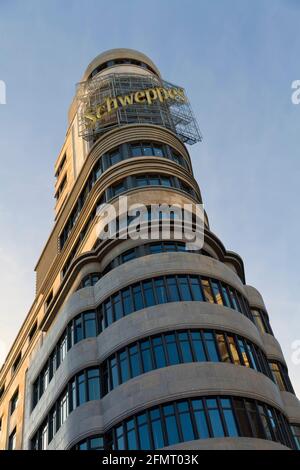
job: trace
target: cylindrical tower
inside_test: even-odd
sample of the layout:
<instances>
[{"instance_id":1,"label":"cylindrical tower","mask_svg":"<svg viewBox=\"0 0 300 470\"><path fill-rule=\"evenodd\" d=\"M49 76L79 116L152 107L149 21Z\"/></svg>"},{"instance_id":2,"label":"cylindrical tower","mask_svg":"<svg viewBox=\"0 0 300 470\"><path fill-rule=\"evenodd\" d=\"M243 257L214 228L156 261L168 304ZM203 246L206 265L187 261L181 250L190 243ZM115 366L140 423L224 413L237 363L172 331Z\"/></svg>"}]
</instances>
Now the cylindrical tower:
<instances>
[{"instance_id":1,"label":"cylindrical tower","mask_svg":"<svg viewBox=\"0 0 300 470\"><path fill-rule=\"evenodd\" d=\"M154 63L142 53L128 49L115 49L98 55L88 67L77 89L77 94L69 113L70 124L77 122L70 132L74 134L72 149L62 153L56 166L57 188L56 225L38 267L37 289L48 293L41 323L43 341L32 355L26 379L24 449L274 449L295 448L299 445L300 408L288 376L287 367L279 344L273 335L265 305L258 291L245 283L243 262L237 254L228 251L210 229L207 217L204 222L204 246L198 250L187 250L184 237L180 240L168 239L97 238L96 212L100 205L108 202L118 209L120 195L126 195L128 203L180 205L202 203L201 194L193 175L191 160L185 144L200 140L200 135L182 88L164 81ZM69 170L65 182L61 172L65 164Z\"/></svg>"}]
</instances>

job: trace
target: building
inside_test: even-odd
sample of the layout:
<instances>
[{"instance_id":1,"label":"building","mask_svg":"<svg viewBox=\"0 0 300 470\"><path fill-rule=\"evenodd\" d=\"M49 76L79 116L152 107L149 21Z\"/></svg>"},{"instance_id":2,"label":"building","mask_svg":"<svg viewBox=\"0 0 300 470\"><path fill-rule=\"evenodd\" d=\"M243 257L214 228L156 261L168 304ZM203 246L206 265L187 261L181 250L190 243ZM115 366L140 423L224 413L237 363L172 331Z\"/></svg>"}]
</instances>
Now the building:
<instances>
[{"instance_id":1,"label":"building","mask_svg":"<svg viewBox=\"0 0 300 470\"><path fill-rule=\"evenodd\" d=\"M176 204L201 203L201 193L193 175L191 160L186 146L202 139L182 88L163 81L155 64L144 54L130 49L114 49L99 55L89 65L79 85L69 112L69 124L65 141L55 165L55 224L36 267L36 298L0 372L0 449L93 449L110 448L235 449L300 449L300 404L294 393L280 346L273 334L264 302L259 292L245 282L243 260L235 253L228 251L210 228L206 214L204 246L199 250L185 250L185 240L152 240L109 238L101 241L96 230L97 206L107 201L117 207L119 194L126 195L130 204L138 202L148 206L157 203Z\"/></svg>"}]
</instances>

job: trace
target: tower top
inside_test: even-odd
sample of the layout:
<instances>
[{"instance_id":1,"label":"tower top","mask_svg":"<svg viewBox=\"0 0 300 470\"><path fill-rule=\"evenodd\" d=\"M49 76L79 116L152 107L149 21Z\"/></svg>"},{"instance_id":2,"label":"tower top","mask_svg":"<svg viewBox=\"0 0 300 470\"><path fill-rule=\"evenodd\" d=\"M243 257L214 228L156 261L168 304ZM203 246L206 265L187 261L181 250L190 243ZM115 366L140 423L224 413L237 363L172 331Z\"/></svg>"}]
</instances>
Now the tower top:
<instances>
[{"instance_id":1,"label":"tower top","mask_svg":"<svg viewBox=\"0 0 300 470\"><path fill-rule=\"evenodd\" d=\"M86 70L82 78L82 82L83 81L87 80L106 67L116 65L120 65L123 60L125 64L126 59L132 61L132 65L139 65L146 66L156 74L160 77L160 72L156 66L149 57L142 53L138 51L132 49L124 48L114 48L106 51L98 55L91 61Z\"/></svg>"}]
</instances>

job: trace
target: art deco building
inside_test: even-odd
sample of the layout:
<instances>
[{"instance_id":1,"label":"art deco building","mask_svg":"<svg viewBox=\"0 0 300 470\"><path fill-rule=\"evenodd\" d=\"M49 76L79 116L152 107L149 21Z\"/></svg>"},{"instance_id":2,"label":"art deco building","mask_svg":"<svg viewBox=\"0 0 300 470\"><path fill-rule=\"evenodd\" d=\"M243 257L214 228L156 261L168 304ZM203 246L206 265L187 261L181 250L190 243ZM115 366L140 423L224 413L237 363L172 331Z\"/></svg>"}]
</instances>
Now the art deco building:
<instances>
[{"instance_id":1,"label":"art deco building","mask_svg":"<svg viewBox=\"0 0 300 470\"><path fill-rule=\"evenodd\" d=\"M300 448L300 404L294 393L280 346L273 333L264 301L256 289L246 284L242 259L235 253L227 250L210 228L206 216L204 246L199 250L186 250L185 240L164 239L98 238L96 208L105 201L118 206L119 195L127 195L129 203L168 204L202 203L201 193L193 175L192 163L186 145L202 140L183 89L163 80L155 64L142 53L128 49L114 49L99 55L91 62L83 76L70 109L66 138L55 165L55 224L36 266L36 298L0 372L0 449L279 449Z\"/></svg>"}]
</instances>

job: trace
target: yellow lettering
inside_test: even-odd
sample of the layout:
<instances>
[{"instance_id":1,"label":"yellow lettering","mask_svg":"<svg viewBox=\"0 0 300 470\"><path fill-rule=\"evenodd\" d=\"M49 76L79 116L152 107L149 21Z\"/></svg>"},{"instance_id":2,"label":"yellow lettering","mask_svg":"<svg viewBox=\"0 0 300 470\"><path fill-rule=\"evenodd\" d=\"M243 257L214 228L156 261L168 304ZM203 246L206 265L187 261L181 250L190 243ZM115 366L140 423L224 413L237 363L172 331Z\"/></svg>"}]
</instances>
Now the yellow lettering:
<instances>
[{"instance_id":1,"label":"yellow lettering","mask_svg":"<svg viewBox=\"0 0 300 470\"><path fill-rule=\"evenodd\" d=\"M175 93L174 95L175 91L175 90L174 88L170 88L169 90L168 88L168 92L169 98L174 99L175 99Z\"/></svg>"},{"instance_id":2,"label":"yellow lettering","mask_svg":"<svg viewBox=\"0 0 300 470\"><path fill-rule=\"evenodd\" d=\"M168 93L166 89L162 87L157 87L156 90L159 101L162 102L166 99L168 98Z\"/></svg>"},{"instance_id":3,"label":"yellow lettering","mask_svg":"<svg viewBox=\"0 0 300 470\"><path fill-rule=\"evenodd\" d=\"M118 103L116 98L114 98L108 97L110 98L106 98L106 102L107 112L109 113L118 108Z\"/></svg>"},{"instance_id":4,"label":"yellow lettering","mask_svg":"<svg viewBox=\"0 0 300 470\"><path fill-rule=\"evenodd\" d=\"M184 93L184 90L180 88L176 88L176 90L175 88L177 96L181 101L186 102L187 98L186 100L186 97Z\"/></svg>"},{"instance_id":5,"label":"yellow lettering","mask_svg":"<svg viewBox=\"0 0 300 470\"><path fill-rule=\"evenodd\" d=\"M98 105L94 108L87 110L84 115L87 127L93 127L97 121L105 118L110 113L118 109L119 105L123 107L137 103L143 103L147 102L150 106L157 99L161 102L170 99L185 102L187 101L184 91L184 89L175 87L171 88L167 88L160 86L161 87L151 88L144 90L140 90L126 95L114 97L107 97L103 103Z\"/></svg>"},{"instance_id":6,"label":"yellow lettering","mask_svg":"<svg viewBox=\"0 0 300 470\"><path fill-rule=\"evenodd\" d=\"M86 123L88 127L92 127L95 123L97 120L97 116L90 110L88 110L84 115L84 117L87 121L87 123Z\"/></svg>"},{"instance_id":7,"label":"yellow lettering","mask_svg":"<svg viewBox=\"0 0 300 470\"><path fill-rule=\"evenodd\" d=\"M135 93L134 98L135 102L140 103L146 102L145 101L145 92L143 91L139 91Z\"/></svg>"},{"instance_id":8,"label":"yellow lettering","mask_svg":"<svg viewBox=\"0 0 300 470\"><path fill-rule=\"evenodd\" d=\"M107 111L105 105L101 104L97 106L96 111L96 115L98 119L101 119L102 118L104 114L106 114Z\"/></svg>"},{"instance_id":9,"label":"yellow lettering","mask_svg":"<svg viewBox=\"0 0 300 470\"><path fill-rule=\"evenodd\" d=\"M156 89L149 88L151 89L147 89L145 92L146 97L148 104L152 104L153 101L157 99L157 94L155 90Z\"/></svg>"},{"instance_id":10,"label":"yellow lettering","mask_svg":"<svg viewBox=\"0 0 300 470\"><path fill-rule=\"evenodd\" d=\"M121 104L123 106L132 105L133 103L133 92L132 94L123 96L118 96L117 98Z\"/></svg>"}]
</instances>

